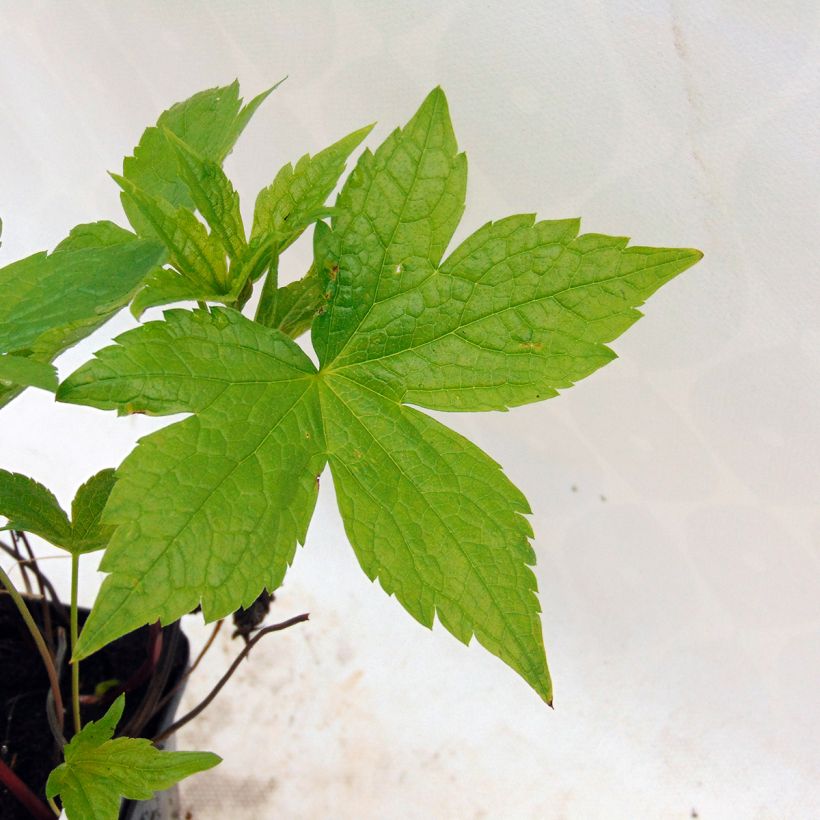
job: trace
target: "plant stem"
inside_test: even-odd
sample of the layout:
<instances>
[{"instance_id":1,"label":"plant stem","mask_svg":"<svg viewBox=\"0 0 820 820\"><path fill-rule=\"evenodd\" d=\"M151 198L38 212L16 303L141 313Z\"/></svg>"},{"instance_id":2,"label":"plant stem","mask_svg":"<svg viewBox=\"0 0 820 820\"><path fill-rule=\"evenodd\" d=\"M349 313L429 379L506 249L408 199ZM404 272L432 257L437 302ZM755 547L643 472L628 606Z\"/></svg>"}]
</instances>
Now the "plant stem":
<instances>
[{"instance_id":1,"label":"plant stem","mask_svg":"<svg viewBox=\"0 0 820 820\"><path fill-rule=\"evenodd\" d=\"M52 809L56 816L60 818L61 812L54 799L49 797L47 799L49 805Z\"/></svg>"},{"instance_id":2,"label":"plant stem","mask_svg":"<svg viewBox=\"0 0 820 820\"><path fill-rule=\"evenodd\" d=\"M64 707L60 690L59 680L52 656L39 629L29 611L24 600L4 570L0 566L0 582L5 588L11 597L30 633L45 665L54 699L58 722L62 730L64 720Z\"/></svg>"},{"instance_id":3,"label":"plant stem","mask_svg":"<svg viewBox=\"0 0 820 820\"><path fill-rule=\"evenodd\" d=\"M54 634L51 616L51 608L48 602L42 574L39 570L36 558L30 543L24 531L19 531L15 534L23 542L29 557L30 561L23 564L35 574L42 603L43 630L47 644L52 654L54 650Z\"/></svg>"},{"instance_id":4,"label":"plant stem","mask_svg":"<svg viewBox=\"0 0 820 820\"><path fill-rule=\"evenodd\" d=\"M214 699L229 680L245 657L249 654L254 645L260 641L264 636L270 633L283 630L309 619L309 614L305 613L294 617L280 623L263 628L251 639L239 654L226 672L205 698L199 704L170 726L152 739L153 744L157 744L172 734L199 715Z\"/></svg>"},{"instance_id":5,"label":"plant stem","mask_svg":"<svg viewBox=\"0 0 820 820\"><path fill-rule=\"evenodd\" d=\"M21 577L23 581L27 595L32 596L33 594L33 590L28 577L28 568L24 557L20 551L18 541L18 536L16 531L12 531L11 534L13 549L17 556Z\"/></svg>"},{"instance_id":6,"label":"plant stem","mask_svg":"<svg viewBox=\"0 0 820 820\"><path fill-rule=\"evenodd\" d=\"M274 327L278 297L278 255L273 255L271 259L268 272L265 278L255 316L255 321L260 323L269 327Z\"/></svg>"},{"instance_id":7,"label":"plant stem","mask_svg":"<svg viewBox=\"0 0 820 820\"><path fill-rule=\"evenodd\" d=\"M35 820L53 820L51 811L0 757L0 781L20 804L25 807Z\"/></svg>"},{"instance_id":8,"label":"plant stem","mask_svg":"<svg viewBox=\"0 0 820 820\"><path fill-rule=\"evenodd\" d=\"M176 648L181 632L179 621L172 623L163 631L159 622L152 626L147 670L148 686L144 696L137 709L128 722L119 727L117 733L120 736L139 737L141 732L157 711L157 704L167 684L176 656Z\"/></svg>"},{"instance_id":9,"label":"plant stem","mask_svg":"<svg viewBox=\"0 0 820 820\"><path fill-rule=\"evenodd\" d=\"M156 712L160 712L185 683L196 669L214 642L223 625L224 619L219 619L206 642L193 663L181 677L175 686L160 699L156 706Z\"/></svg>"},{"instance_id":10,"label":"plant stem","mask_svg":"<svg viewBox=\"0 0 820 820\"><path fill-rule=\"evenodd\" d=\"M48 578L44 575L35 561L23 558L22 563L32 570L50 597L54 605L54 612L68 629L68 620L64 614L64 608L61 603L56 591ZM15 558L19 563L18 554L12 548L0 541L0 551L6 552L10 557Z\"/></svg>"},{"instance_id":11,"label":"plant stem","mask_svg":"<svg viewBox=\"0 0 820 820\"><path fill-rule=\"evenodd\" d=\"M79 553L72 552L71 578L70 623L70 635L71 659L72 707L75 732L80 733L82 726L81 721L79 691L79 662L74 656L76 646L78 639L78 587L79 565Z\"/></svg>"}]
</instances>

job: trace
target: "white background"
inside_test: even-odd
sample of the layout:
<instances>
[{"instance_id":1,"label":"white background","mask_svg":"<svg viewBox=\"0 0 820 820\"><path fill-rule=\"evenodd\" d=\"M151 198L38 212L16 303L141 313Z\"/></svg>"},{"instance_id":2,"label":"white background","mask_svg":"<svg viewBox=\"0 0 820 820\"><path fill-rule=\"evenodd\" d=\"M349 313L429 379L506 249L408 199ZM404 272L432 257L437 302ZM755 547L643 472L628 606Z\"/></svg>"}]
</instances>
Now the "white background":
<instances>
[{"instance_id":1,"label":"white background","mask_svg":"<svg viewBox=\"0 0 820 820\"><path fill-rule=\"evenodd\" d=\"M352 2L7 2L0 3L0 212L5 224L0 264L57 243L74 223L120 217L116 188L107 176L164 107L201 89L239 78L247 98L289 73L290 78L261 108L225 165L250 210L256 191L284 164L378 118L371 146L408 119L431 86L442 83L470 167L469 203L457 240L488 219L528 210L553 218L582 215L585 230L629 235L641 244L701 247L706 259L650 300L645 317L614 346L621 358L556 400L510 412L446 418L499 460L531 501L546 641L557 692L552 712L511 671L476 645L465 649L441 628L428 633L366 580L345 540L327 474L309 537L274 607L279 618L310 610L310 623L268 639L197 725L181 733L182 748L209 748L226 758L220 767L185 784L184 801L196 820L262 818L805 818L820 815L817 688L819 671L820 388L818 249L818 6L814 0L631 0L627 2ZM167 422L54 404L50 395L32 389L0 413L0 464L49 484L65 504L91 472L119 463L139 436ZM132 322L123 314L57 362L64 376ZM239 647L224 638L185 697L188 706L206 691ZM284 270L296 278L309 262L305 243L292 251ZM83 595L90 602L97 582L92 558L83 567ZM206 634L191 617L189 631L198 645ZM49 566L64 580L68 568L57 558Z\"/></svg>"}]
</instances>

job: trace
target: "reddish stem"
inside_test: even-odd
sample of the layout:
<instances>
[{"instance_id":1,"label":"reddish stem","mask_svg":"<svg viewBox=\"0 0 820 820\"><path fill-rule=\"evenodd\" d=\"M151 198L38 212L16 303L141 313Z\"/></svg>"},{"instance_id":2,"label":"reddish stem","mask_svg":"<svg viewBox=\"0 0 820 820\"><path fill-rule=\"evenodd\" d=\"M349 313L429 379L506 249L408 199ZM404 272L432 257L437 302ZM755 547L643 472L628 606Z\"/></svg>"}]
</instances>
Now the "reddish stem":
<instances>
[{"instance_id":1,"label":"reddish stem","mask_svg":"<svg viewBox=\"0 0 820 820\"><path fill-rule=\"evenodd\" d=\"M30 813L35 820L55 820L55 816L49 806L39 799L5 762L0 757L0 781L8 790Z\"/></svg>"}]
</instances>

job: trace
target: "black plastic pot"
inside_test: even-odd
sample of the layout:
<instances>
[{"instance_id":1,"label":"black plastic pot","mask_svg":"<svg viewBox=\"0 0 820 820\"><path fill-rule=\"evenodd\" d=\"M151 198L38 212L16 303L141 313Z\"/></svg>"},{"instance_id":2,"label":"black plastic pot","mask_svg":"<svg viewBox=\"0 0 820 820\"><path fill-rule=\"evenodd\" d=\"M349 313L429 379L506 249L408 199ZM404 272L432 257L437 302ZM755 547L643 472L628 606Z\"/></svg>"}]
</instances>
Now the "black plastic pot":
<instances>
[{"instance_id":1,"label":"black plastic pot","mask_svg":"<svg viewBox=\"0 0 820 820\"><path fill-rule=\"evenodd\" d=\"M19 613L7 595L0 593L0 751L2 758L32 791L44 799L45 782L52 767L59 762L59 749L48 726L46 703L49 690L48 679L41 659ZM184 678L189 662L189 645L178 623L165 628L145 627L117 640L80 664L81 692L94 692L97 684L114 679L130 684L120 730L132 720L142 728L127 734L151 738L172 724L184 687ZM169 820L177 816L178 800L176 789L171 789L147 801L123 801L119 820ZM26 820L29 816L0 783L0 820ZM83 722L101 717L117 693L112 689L106 702L83 707ZM49 605L48 614L55 628L68 624L68 608ZM30 612L41 629L46 618L41 600L28 599ZM65 703L70 704L70 675L67 664L63 665L60 684ZM150 649L156 647L161 632L161 646L156 663L148 661ZM70 735L71 721L67 715L64 732ZM80 623L84 622L89 610L80 610ZM172 748L173 738L169 738L161 748ZM140 718L143 705L147 716Z\"/></svg>"}]
</instances>

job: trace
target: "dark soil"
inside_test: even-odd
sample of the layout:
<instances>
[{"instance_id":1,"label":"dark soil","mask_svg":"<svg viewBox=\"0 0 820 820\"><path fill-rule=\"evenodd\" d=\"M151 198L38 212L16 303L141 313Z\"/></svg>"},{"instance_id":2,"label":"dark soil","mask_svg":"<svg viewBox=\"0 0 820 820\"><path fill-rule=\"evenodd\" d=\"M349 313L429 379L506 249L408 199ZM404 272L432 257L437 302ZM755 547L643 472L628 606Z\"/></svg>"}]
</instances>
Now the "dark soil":
<instances>
[{"instance_id":1,"label":"dark soil","mask_svg":"<svg viewBox=\"0 0 820 820\"><path fill-rule=\"evenodd\" d=\"M46 702L49 686L43 663L18 612L7 595L0 594L0 757L37 794L45 800L45 786L49 773L60 761L60 750L49 727L46 712ZM128 681L145 665L150 644L150 627L144 627L107 646L80 664L80 690L83 695L93 694L98 684L111 680ZM163 629L163 647L157 669L164 665L171 670L163 694L173 689L188 664L188 645L177 624ZM125 712L119 727L124 727L139 709L150 690L150 676L126 695ZM0 783L0 820L29 820L29 815ZM72 731L69 665L65 662L61 677L61 690L67 712L63 734L70 740ZM109 696L108 701L82 706L83 723L97 719L104 714L113 698ZM159 731L161 715L154 715L139 734L150 738ZM42 607L39 601L31 601L30 610L36 622L42 626ZM68 613L52 610L55 628L62 623L67 624ZM84 622L88 612L80 611L80 624Z\"/></svg>"}]
</instances>

